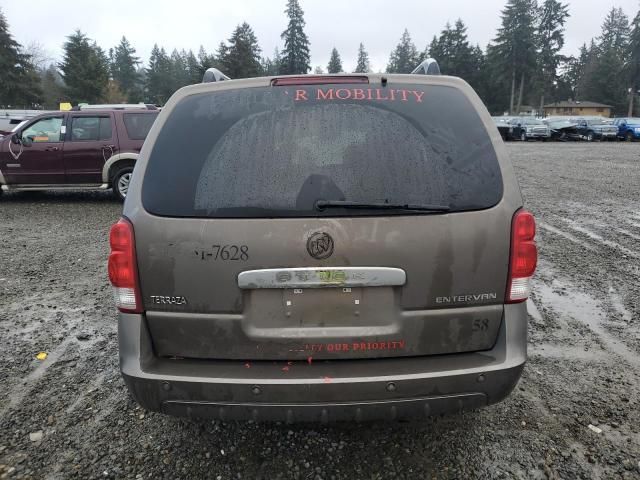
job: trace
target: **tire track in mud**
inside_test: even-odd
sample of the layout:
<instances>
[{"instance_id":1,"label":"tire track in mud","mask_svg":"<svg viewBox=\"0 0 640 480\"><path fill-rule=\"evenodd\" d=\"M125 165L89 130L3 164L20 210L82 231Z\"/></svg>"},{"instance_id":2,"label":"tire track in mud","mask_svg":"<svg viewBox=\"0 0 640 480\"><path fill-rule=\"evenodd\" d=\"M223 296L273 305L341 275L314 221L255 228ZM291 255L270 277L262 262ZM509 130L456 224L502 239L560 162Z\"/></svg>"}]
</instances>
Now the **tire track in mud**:
<instances>
[{"instance_id":1,"label":"tire track in mud","mask_svg":"<svg viewBox=\"0 0 640 480\"><path fill-rule=\"evenodd\" d=\"M58 361L66 352L71 341L71 338L67 338L48 354L46 358L19 383L15 385L8 393L9 402L4 407L0 408L0 419L2 419L7 413L21 404L26 396L35 388L37 387L40 380L46 373L48 369L55 365Z\"/></svg>"},{"instance_id":2,"label":"tire track in mud","mask_svg":"<svg viewBox=\"0 0 640 480\"><path fill-rule=\"evenodd\" d=\"M571 234L564 231L545 222L539 221L537 223L537 227L541 228L546 231L559 236L576 244L585 249L593 252L597 251L597 248L588 244Z\"/></svg>"},{"instance_id":3,"label":"tire track in mud","mask_svg":"<svg viewBox=\"0 0 640 480\"><path fill-rule=\"evenodd\" d=\"M632 364L640 357L640 307L637 294L640 288L640 244L635 237L640 237L625 222L629 217L612 215L606 224L587 208L571 205L582 214L573 218L548 213L542 223L541 256L549 256L551 269L546 276L548 284L559 275L563 276L564 285L557 285L563 291L572 284L574 292L569 292L575 299L574 304L582 302L591 306L592 310L567 312L567 305L561 305L558 312L582 319L607 345L607 349L624 357ZM573 261L582 268L564 272L553 262L562 258L564 253L578 247L584 254ZM563 300L559 297L548 301L562 304ZM553 291L546 291L546 297L553 297ZM544 266L541 270L544 276Z\"/></svg>"},{"instance_id":4,"label":"tire track in mud","mask_svg":"<svg viewBox=\"0 0 640 480\"><path fill-rule=\"evenodd\" d=\"M596 335L602 342L604 347L610 352L614 354L636 369L640 371L640 355L626 346L624 342L609 333L603 325L609 315L602 307L600 302L589 295L571 288L557 277L549 285L539 281L535 285L536 296L542 304L549 307L559 315L576 321L584 325ZM562 294L558 293L558 288L562 288Z\"/></svg>"},{"instance_id":5,"label":"tire track in mud","mask_svg":"<svg viewBox=\"0 0 640 480\"><path fill-rule=\"evenodd\" d=\"M636 234L615 225L610 225L606 226L609 232L615 230L628 237L639 249L635 250L627 247L619 243L605 238L598 233L589 229L575 220L555 215L545 215L545 222L539 221L538 226L551 234L556 235L570 241L579 246L589 251L603 253L603 247L607 247L612 250L621 252L621 253L636 259L640 259L640 243L640 233ZM556 222L556 225L549 223L550 220ZM566 231L567 227L571 232ZM557 223L563 223L559 226Z\"/></svg>"},{"instance_id":6,"label":"tire track in mud","mask_svg":"<svg viewBox=\"0 0 640 480\"><path fill-rule=\"evenodd\" d=\"M636 259L640 258L640 252L630 249L616 242L604 238L597 233L581 225L575 220L564 218L560 219L567 224L569 228L586 236L594 242L610 248L615 251L616 250L621 252L624 254Z\"/></svg>"}]
</instances>

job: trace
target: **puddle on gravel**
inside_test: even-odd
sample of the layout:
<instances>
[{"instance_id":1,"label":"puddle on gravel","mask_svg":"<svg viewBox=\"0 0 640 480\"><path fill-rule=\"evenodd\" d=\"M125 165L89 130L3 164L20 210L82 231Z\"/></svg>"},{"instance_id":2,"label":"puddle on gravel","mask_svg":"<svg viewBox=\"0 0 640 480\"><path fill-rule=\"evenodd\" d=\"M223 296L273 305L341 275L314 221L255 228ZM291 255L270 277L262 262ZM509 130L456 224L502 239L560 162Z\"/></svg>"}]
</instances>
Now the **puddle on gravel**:
<instances>
[{"instance_id":1,"label":"puddle on gravel","mask_svg":"<svg viewBox=\"0 0 640 480\"><path fill-rule=\"evenodd\" d=\"M632 314L626 308L620 296L613 287L609 287L609 297L612 305L616 312L617 312L621 315L622 319L628 322L632 321Z\"/></svg>"},{"instance_id":2,"label":"puddle on gravel","mask_svg":"<svg viewBox=\"0 0 640 480\"><path fill-rule=\"evenodd\" d=\"M610 334L602 325L607 316L599 301L587 294L570 289L559 280L553 279L551 286L540 282L535 285L536 296L538 303L552 308L558 315L571 318L586 325L589 329L597 335L609 351L621 357L630 364L640 368L640 356L626 347L622 342Z\"/></svg>"}]
</instances>

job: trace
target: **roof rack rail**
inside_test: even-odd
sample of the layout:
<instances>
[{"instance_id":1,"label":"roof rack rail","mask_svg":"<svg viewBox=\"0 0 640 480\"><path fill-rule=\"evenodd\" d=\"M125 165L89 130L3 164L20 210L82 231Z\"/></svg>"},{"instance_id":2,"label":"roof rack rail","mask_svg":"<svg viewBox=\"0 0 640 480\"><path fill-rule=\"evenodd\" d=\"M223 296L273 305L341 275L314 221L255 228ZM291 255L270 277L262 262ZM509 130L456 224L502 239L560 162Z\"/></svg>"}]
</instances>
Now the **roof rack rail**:
<instances>
[{"instance_id":1,"label":"roof rack rail","mask_svg":"<svg viewBox=\"0 0 640 480\"><path fill-rule=\"evenodd\" d=\"M220 81L231 80L229 76L224 75L221 71L215 68L209 68L204 72L202 83L218 82Z\"/></svg>"},{"instance_id":2,"label":"roof rack rail","mask_svg":"<svg viewBox=\"0 0 640 480\"><path fill-rule=\"evenodd\" d=\"M157 110L157 107L152 104L137 103L139 104L96 104L92 105L88 104L82 104L72 107L71 110L76 111L88 110L107 109L125 110L134 109Z\"/></svg>"},{"instance_id":3,"label":"roof rack rail","mask_svg":"<svg viewBox=\"0 0 640 480\"><path fill-rule=\"evenodd\" d=\"M428 58L422 62L411 72L412 74L433 75L440 75L441 73L439 66L436 60L432 58Z\"/></svg>"}]
</instances>

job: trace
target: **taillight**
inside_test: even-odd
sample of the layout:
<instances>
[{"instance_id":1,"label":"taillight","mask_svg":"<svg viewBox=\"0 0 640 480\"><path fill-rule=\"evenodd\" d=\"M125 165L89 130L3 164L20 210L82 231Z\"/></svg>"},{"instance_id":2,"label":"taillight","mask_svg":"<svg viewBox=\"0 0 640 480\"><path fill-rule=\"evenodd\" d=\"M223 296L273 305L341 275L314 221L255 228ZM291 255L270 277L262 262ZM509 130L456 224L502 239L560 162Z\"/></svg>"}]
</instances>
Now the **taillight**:
<instances>
[{"instance_id":1,"label":"taillight","mask_svg":"<svg viewBox=\"0 0 640 480\"><path fill-rule=\"evenodd\" d=\"M304 85L333 84L357 84L361 83L368 84L369 80L367 76L324 76L304 75L302 76L295 76L274 78L270 81L272 86Z\"/></svg>"},{"instance_id":2,"label":"taillight","mask_svg":"<svg viewBox=\"0 0 640 480\"><path fill-rule=\"evenodd\" d=\"M108 269L109 279L114 288L114 295L117 308L122 312L135 313L142 313L142 309L136 259L134 233L132 224L127 219L121 219L111 227L109 240L111 249L108 261Z\"/></svg>"},{"instance_id":3,"label":"taillight","mask_svg":"<svg viewBox=\"0 0 640 480\"><path fill-rule=\"evenodd\" d=\"M507 297L507 303L518 303L526 300L530 293L530 281L535 271L537 263L537 247L534 240L536 227L534 216L529 212L525 210L518 210L514 216L512 222L511 248Z\"/></svg>"}]
</instances>

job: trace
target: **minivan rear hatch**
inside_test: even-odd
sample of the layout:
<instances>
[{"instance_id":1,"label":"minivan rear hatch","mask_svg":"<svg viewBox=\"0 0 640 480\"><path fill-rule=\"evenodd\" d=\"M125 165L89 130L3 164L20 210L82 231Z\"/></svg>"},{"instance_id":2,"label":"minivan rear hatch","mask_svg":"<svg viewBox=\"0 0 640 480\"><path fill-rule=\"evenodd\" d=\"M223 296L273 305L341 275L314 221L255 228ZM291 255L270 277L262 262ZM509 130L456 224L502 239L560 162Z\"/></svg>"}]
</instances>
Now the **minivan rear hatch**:
<instances>
[{"instance_id":1,"label":"minivan rear hatch","mask_svg":"<svg viewBox=\"0 0 640 480\"><path fill-rule=\"evenodd\" d=\"M514 210L504 205L502 175L490 135L466 92L454 85L397 82L373 83L339 79L313 85L265 85L249 88L203 88L177 94L182 97L158 119L162 129L149 137L153 144L144 173L141 196L144 212L136 215L134 224L139 272L147 323L158 355L191 358L250 360L308 360L430 355L485 350L493 347L502 318L508 267L511 216Z\"/></svg>"}]
</instances>

